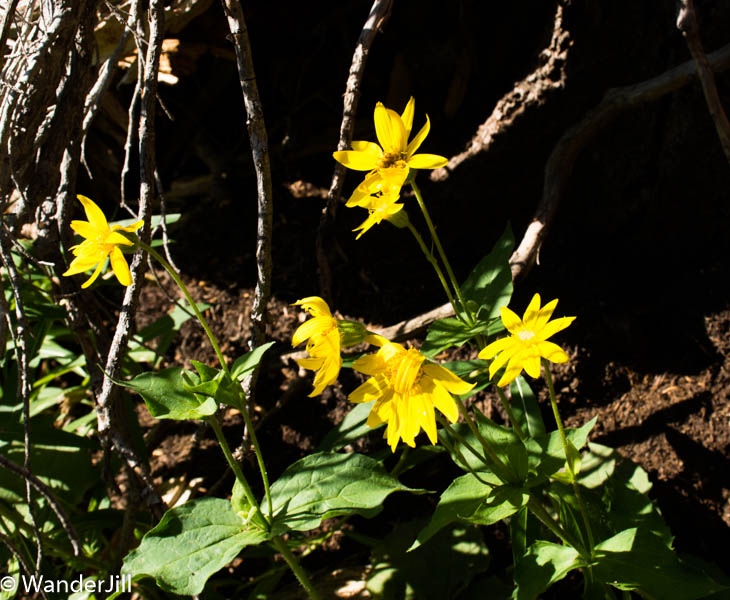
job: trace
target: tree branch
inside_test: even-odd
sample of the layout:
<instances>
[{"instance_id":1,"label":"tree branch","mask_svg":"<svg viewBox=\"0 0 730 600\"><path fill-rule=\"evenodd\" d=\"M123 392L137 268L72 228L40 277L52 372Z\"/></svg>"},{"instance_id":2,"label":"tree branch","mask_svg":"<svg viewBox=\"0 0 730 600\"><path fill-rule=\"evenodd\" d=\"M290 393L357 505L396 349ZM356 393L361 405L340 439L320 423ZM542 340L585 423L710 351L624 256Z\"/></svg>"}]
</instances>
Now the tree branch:
<instances>
[{"instance_id":1,"label":"tree branch","mask_svg":"<svg viewBox=\"0 0 730 600\"><path fill-rule=\"evenodd\" d=\"M252 307L252 338L249 345L252 350L265 342L266 307L270 298L272 260L271 256L273 207L272 186L267 132L253 64L251 47L244 17L240 4L237 0L222 0L223 5L236 55L239 79L242 90L247 117L246 122L256 175L257 183L258 210L256 255L257 273L257 282ZM255 387L259 370L258 365L244 381L244 389L250 407L254 400Z\"/></svg>"},{"instance_id":2,"label":"tree branch","mask_svg":"<svg viewBox=\"0 0 730 600\"><path fill-rule=\"evenodd\" d=\"M719 98L714 76L700 39L699 29L693 4L693 0L681 0L681 6L677 20L677 26L685 39L691 55L696 65L698 76L701 83L708 108L715 125L726 158L730 161L730 123Z\"/></svg>"},{"instance_id":3,"label":"tree branch","mask_svg":"<svg viewBox=\"0 0 730 600\"><path fill-rule=\"evenodd\" d=\"M533 265L540 247L545 237L579 153L592 138L617 116L625 111L656 100L690 82L697 73L697 67L693 61L688 61L649 80L625 87L609 89L600 103L586 114L582 120L565 132L552 151L545 168L542 198L517 249L513 252L510 261L513 280L525 275ZM386 328L375 331L385 336L392 335L397 339L406 339L438 319L454 315L448 303L426 313ZM730 43L707 56L708 62L712 69L717 72L730 68Z\"/></svg>"}]
</instances>

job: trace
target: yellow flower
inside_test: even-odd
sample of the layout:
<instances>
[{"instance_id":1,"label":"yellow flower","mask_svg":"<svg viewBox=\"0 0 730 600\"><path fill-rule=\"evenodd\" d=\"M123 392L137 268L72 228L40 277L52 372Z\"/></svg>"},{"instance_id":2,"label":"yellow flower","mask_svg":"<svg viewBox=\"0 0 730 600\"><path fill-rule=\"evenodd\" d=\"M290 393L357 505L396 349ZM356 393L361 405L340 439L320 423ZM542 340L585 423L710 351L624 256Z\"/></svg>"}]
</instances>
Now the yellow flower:
<instances>
[{"instance_id":1,"label":"yellow flower","mask_svg":"<svg viewBox=\"0 0 730 600\"><path fill-rule=\"evenodd\" d=\"M434 408L438 409L452 423L458 419L458 408L451 394L465 394L475 386L462 380L447 369L429 361L417 349L407 349L401 345L379 338L371 341L382 345L377 353L362 357L353 363L353 369L372 377L349 394L349 400L358 403L376 400L366 423L370 428L387 422L386 439L393 453L400 438L411 447L415 447L415 438L422 428L434 445L437 440L435 415Z\"/></svg>"},{"instance_id":2,"label":"yellow flower","mask_svg":"<svg viewBox=\"0 0 730 600\"><path fill-rule=\"evenodd\" d=\"M480 351L478 355L480 359L489 360L496 356L489 368L490 379L506 364L506 370L498 382L498 387L506 386L519 376L523 369L533 378L540 377L541 357L555 363L567 362L568 357L564 350L557 345L546 340L556 333L568 327L576 317L563 317L549 321L558 302L557 298L540 309L540 295L535 293L522 318L506 307L501 307L501 319L510 336L494 341Z\"/></svg>"},{"instance_id":3,"label":"yellow flower","mask_svg":"<svg viewBox=\"0 0 730 600\"><path fill-rule=\"evenodd\" d=\"M75 220L71 222L71 228L86 240L71 248L74 258L64 276L69 276L85 272L96 265L96 269L90 278L81 287L88 288L101 273L108 255L115 276L122 285L129 286L132 280L128 265L122 251L118 246L134 246L133 242L118 231L123 231L131 233L143 226L143 220L128 226L114 225L110 227L101 209L90 199L81 195L76 196L83 205L88 221Z\"/></svg>"},{"instance_id":4,"label":"yellow flower","mask_svg":"<svg viewBox=\"0 0 730 600\"><path fill-rule=\"evenodd\" d=\"M392 191L398 194L408 175L410 169L435 169L446 165L448 161L445 157L432 154L415 154L429 133L430 123L427 114L425 124L412 140L408 142L413 122L415 101L412 96L401 116L394 111L386 108L378 101L374 111L374 118L376 134L379 144L367 141L352 141L352 150L333 152L334 158L346 167L355 170L371 172L369 178L366 178L368 194L377 193L383 178L389 178L388 187L394 188L390 183L400 181Z\"/></svg>"},{"instance_id":5,"label":"yellow flower","mask_svg":"<svg viewBox=\"0 0 730 600\"><path fill-rule=\"evenodd\" d=\"M296 301L293 305L301 306L314 317L306 321L299 326L292 337L292 347L307 341L306 349L311 358L296 359L297 364L303 368L317 371L314 381L314 388L309 397L321 394L325 388L335 382L338 376L342 363L340 352L341 344L341 339L337 321L332 315L327 303L320 297L313 296Z\"/></svg>"},{"instance_id":6,"label":"yellow flower","mask_svg":"<svg viewBox=\"0 0 730 600\"><path fill-rule=\"evenodd\" d=\"M368 209L369 215L367 219L353 231L360 231L356 238L360 237L373 226L391 218L403 208L402 204L398 203L400 189L403 183L397 173L393 178L388 175L384 177L374 171L367 176L363 182L358 186L350 199L345 205L349 207L358 206Z\"/></svg>"}]
</instances>

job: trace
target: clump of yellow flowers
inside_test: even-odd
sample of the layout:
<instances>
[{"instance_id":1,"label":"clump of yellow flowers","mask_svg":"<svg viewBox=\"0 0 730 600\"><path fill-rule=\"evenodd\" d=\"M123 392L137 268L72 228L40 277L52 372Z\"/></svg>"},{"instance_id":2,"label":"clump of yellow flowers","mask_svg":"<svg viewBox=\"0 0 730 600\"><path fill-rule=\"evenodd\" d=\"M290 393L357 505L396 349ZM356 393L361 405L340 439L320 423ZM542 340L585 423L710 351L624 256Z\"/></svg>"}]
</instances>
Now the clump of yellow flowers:
<instances>
[{"instance_id":1,"label":"clump of yellow flowers","mask_svg":"<svg viewBox=\"0 0 730 600\"><path fill-rule=\"evenodd\" d=\"M379 144L368 141L352 141L352 150L339 151L332 153L335 159L349 169L368 172L364 180L359 184L346 204L347 207L358 206L369 210L369 217L354 231L360 231L358 238L374 225L384 220L389 220L402 209L403 205L398 203L402 186L406 183L411 170L440 168L446 165L448 161L445 157L433 154L415 154L430 131L430 121L426 114L426 122L416 135L409 142L415 111L415 99L411 97L401 115L381 103L377 103L374 112L374 121L376 134Z\"/></svg>"},{"instance_id":2,"label":"clump of yellow flowers","mask_svg":"<svg viewBox=\"0 0 730 600\"><path fill-rule=\"evenodd\" d=\"M74 258L64 276L69 276L85 272L96 266L92 276L80 287L87 288L98 278L102 271L107 257L109 257L112 269L119 283L128 287L132 282L131 274L127 263L120 246L134 247L134 243L124 236L120 231L133 233L143 225L143 221L139 221L129 226L109 225L105 216L99 207L90 199L82 195L77 195L78 200L82 203L88 221L73 220L70 227L85 240L71 248Z\"/></svg>"}]
</instances>

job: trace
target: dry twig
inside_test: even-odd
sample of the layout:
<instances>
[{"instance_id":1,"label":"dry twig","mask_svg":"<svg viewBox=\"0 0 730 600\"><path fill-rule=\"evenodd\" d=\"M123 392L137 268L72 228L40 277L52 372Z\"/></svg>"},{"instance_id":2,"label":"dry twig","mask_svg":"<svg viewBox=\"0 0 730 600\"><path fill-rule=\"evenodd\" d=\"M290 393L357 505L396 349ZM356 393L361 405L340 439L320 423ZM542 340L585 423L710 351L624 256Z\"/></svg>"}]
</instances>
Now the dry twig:
<instances>
[{"instance_id":1,"label":"dry twig","mask_svg":"<svg viewBox=\"0 0 730 600\"><path fill-rule=\"evenodd\" d=\"M337 150L347 150L351 145L355 117L360 94L360 87L369 51L375 37L389 17L392 8L393 0L375 0L360 35L354 51L346 85L343 113ZM332 302L332 290L331 273L327 256L324 250L324 240L329 233L332 221L341 198L341 191L346 170L340 163L336 163L325 206L322 211L316 239L316 253L320 283L320 292L328 302Z\"/></svg>"},{"instance_id":2,"label":"dry twig","mask_svg":"<svg viewBox=\"0 0 730 600\"><path fill-rule=\"evenodd\" d=\"M240 3L235 0L222 0L224 10L235 49L240 83L242 90L247 117L246 123L253 157L257 181L258 212L256 257L257 271L257 282L251 311L252 329L252 337L249 345L252 350L265 342L265 314L270 295L272 262L271 257L273 201L268 141L263 112L257 86L249 37ZM253 404L255 387L259 370L257 366L252 373L246 378L243 385L249 407Z\"/></svg>"},{"instance_id":3,"label":"dry twig","mask_svg":"<svg viewBox=\"0 0 730 600\"><path fill-rule=\"evenodd\" d=\"M708 108L715 125L726 158L730 161L730 123L720 101L713 72L703 48L700 37L698 24L692 0L680 0L681 6L677 20L677 26L683 34L692 57L696 65L698 77L701 83Z\"/></svg>"},{"instance_id":4,"label":"dry twig","mask_svg":"<svg viewBox=\"0 0 730 600\"><path fill-rule=\"evenodd\" d=\"M151 479L147 463L139 458L127 438L120 409L118 391L109 377L116 377L130 336L136 311L144 266L144 252L138 251L134 257L130 268L134 282L126 289L123 304L107 358L102 388L97 397L97 417L99 434L106 452L113 446L122 456L129 469L137 475L143 484L142 499L159 518L164 508L164 504ZM154 191L154 121L157 86L157 73L161 48L164 13L162 0L151 0L149 7L149 37L143 74L139 128L140 188L138 218L145 221L140 234L143 239L149 240L150 228L150 207ZM119 549L122 554L127 549Z\"/></svg>"},{"instance_id":5,"label":"dry twig","mask_svg":"<svg viewBox=\"0 0 730 600\"><path fill-rule=\"evenodd\" d=\"M566 0L561 0L557 3L550 43L540 54L538 67L525 78L514 84L513 89L499 100L487 120L481 125L465 150L451 158L445 167L435 170L431 175L432 181L442 181L448 178L450 173L465 161L480 153L489 151L496 139L502 136L530 110L545 103L549 95L565 87L568 52L572 44L571 36L564 26L564 16Z\"/></svg>"}]
</instances>

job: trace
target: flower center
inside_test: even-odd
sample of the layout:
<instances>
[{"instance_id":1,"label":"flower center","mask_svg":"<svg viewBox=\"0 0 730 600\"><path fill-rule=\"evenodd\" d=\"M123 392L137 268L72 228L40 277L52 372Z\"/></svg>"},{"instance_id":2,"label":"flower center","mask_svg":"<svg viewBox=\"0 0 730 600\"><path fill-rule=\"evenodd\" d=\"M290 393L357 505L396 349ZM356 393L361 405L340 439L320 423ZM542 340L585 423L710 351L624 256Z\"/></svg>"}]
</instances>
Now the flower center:
<instances>
[{"instance_id":1,"label":"flower center","mask_svg":"<svg viewBox=\"0 0 730 600\"><path fill-rule=\"evenodd\" d=\"M377 168L380 169L395 167L401 169L407 168L407 162L406 164L407 152L399 152L397 153L386 153L377 161Z\"/></svg>"},{"instance_id":2,"label":"flower center","mask_svg":"<svg viewBox=\"0 0 730 600\"><path fill-rule=\"evenodd\" d=\"M519 337L521 341L528 341L534 338L535 337L535 333L531 330L523 330L519 332L518 332L517 336Z\"/></svg>"},{"instance_id":3,"label":"flower center","mask_svg":"<svg viewBox=\"0 0 730 600\"><path fill-rule=\"evenodd\" d=\"M418 350L411 348L401 358L397 368L393 385L395 391L399 394L403 395L408 393L417 380L420 373L420 368L425 358Z\"/></svg>"}]
</instances>

